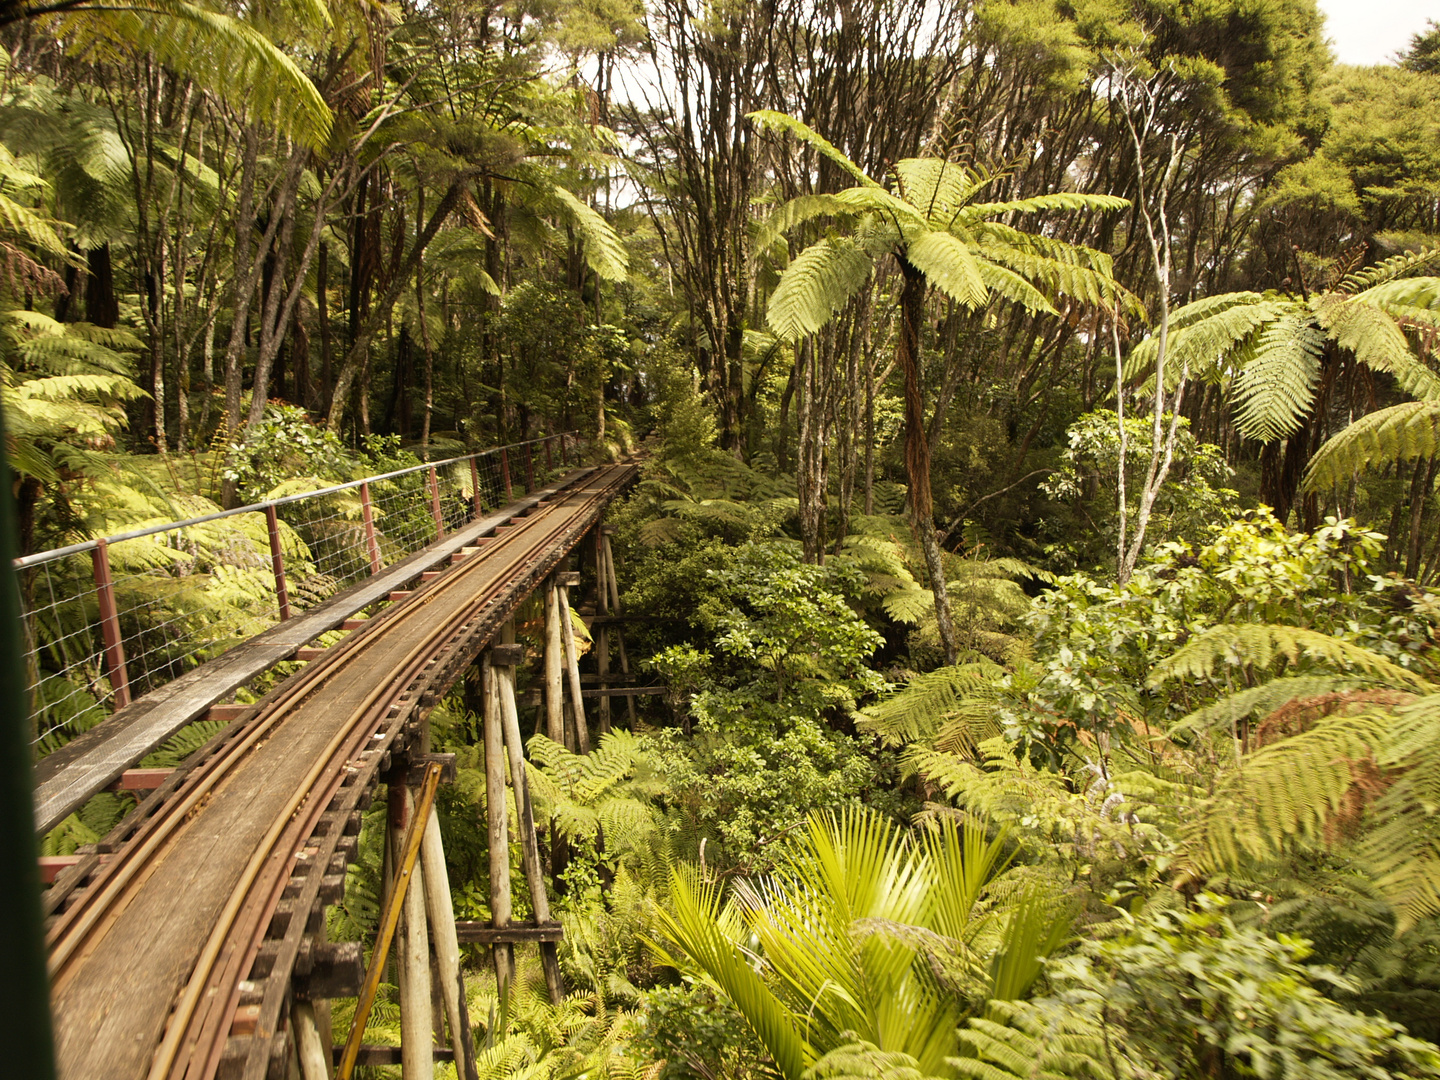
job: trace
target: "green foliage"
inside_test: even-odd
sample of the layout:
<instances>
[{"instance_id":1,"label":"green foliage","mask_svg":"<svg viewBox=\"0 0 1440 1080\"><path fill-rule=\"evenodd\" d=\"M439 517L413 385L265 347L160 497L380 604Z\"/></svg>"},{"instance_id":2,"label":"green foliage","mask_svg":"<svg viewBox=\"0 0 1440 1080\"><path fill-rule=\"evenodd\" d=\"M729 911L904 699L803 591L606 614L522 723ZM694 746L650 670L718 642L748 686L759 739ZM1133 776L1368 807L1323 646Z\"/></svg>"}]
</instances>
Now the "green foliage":
<instances>
[{"instance_id":1,"label":"green foliage","mask_svg":"<svg viewBox=\"0 0 1440 1080\"><path fill-rule=\"evenodd\" d=\"M1347 483L1358 474L1398 462L1411 462L1418 458L1432 458L1440 453L1440 401L1429 400L1403 403L1368 414L1356 420L1324 444L1308 465L1303 485L1306 489L1318 491L1329 490Z\"/></svg>"},{"instance_id":2,"label":"green foliage","mask_svg":"<svg viewBox=\"0 0 1440 1080\"><path fill-rule=\"evenodd\" d=\"M1067 446L1061 453L1060 468L1039 486L1051 497L1069 502L1085 528L1076 530L1050 549L1052 559L1095 570L1114 563L1118 525L1116 506L1120 450L1117 416L1113 410L1098 410L1082 415L1066 430ZM1234 475L1219 447L1198 441L1191 432L1188 419L1181 418L1171 470L1176 482L1164 485L1155 501L1148 535L1157 543L1185 540L1193 544L1204 543L1219 525L1238 511L1238 494L1227 485ZM1152 420L1129 414L1125 421L1127 440L1125 467L1127 503L1130 521L1137 515L1145 472L1149 465L1154 434ZM1166 413L1161 422L1167 430L1172 418Z\"/></svg>"},{"instance_id":3,"label":"green foliage","mask_svg":"<svg viewBox=\"0 0 1440 1080\"><path fill-rule=\"evenodd\" d=\"M772 876L740 884L726 904L715 887L679 871L672 883L671 907L658 916L663 935L655 947L667 963L710 980L743 1015L783 1076L798 1078L826 1053L862 1039L884 1050L908 1055L924 1075L938 1075L958 1046L955 1030L961 997L1023 994L1039 970L1038 958L1057 946L1069 922L1036 893L1013 894L996 908L983 904L1004 865L1004 838L987 839L981 827L944 822L915 841L874 813L856 811L837 816L811 816L804 836L787 844L783 860Z\"/></svg>"},{"instance_id":4,"label":"green foliage","mask_svg":"<svg viewBox=\"0 0 1440 1080\"><path fill-rule=\"evenodd\" d=\"M1309 951L1305 942L1282 935L1276 940L1254 930L1238 930L1223 913L1220 898L1202 895L1197 910L1161 910L1133 922L1123 936L1085 946L1078 955L1052 962L1048 975L1057 995L1036 1005L1088 1020L1104 1036L1105 1062L1125 1075L1159 1075L1189 1078L1251 1075L1329 1080L1440 1075L1440 1052L1383 1018L1355 1013L1326 996L1325 990L1345 984L1334 973L1302 964Z\"/></svg>"},{"instance_id":5,"label":"green foliage","mask_svg":"<svg viewBox=\"0 0 1440 1080\"><path fill-rule=\"evenodd\" d=\"M279 403L268 403L261 420L247 425L231 453L223 474L225 479L235 483L242 499L248 503L276 497L280 484L309 483L317 487L354 479L360 464L345 448L335 433L312 423L303 409ZM288 488L280 494L292 494Z\"/></svg>"}]
</instances>

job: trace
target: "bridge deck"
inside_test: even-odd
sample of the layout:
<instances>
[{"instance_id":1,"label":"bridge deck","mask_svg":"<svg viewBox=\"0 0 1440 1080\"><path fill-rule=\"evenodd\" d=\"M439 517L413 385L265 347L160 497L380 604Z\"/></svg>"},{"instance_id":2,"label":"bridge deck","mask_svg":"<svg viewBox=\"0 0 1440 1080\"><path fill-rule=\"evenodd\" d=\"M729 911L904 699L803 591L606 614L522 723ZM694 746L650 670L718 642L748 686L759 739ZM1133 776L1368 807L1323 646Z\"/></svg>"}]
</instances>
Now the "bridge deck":
<instances>
[{"instance_id":1,"label":"bridge deck","mask_svg":"<svg viewBox=\"0 0 1440 1080\"><path fill-rule=\"evenodd\" d=\"M88 930L52 959L57 1054L62 1078L146 1077L178 1001L193 993L219 933L251 912L258 930L237 929L219 951L219 969L248 979L260 935L273 930L280 890L314 832L313 820L358 773L374 778L379 750L396 737L400 701L416 684L417 673L444 670L451 682L471 656L590 528L634 467L618 466L572 477L564 492L490 541L482 550L426 584L267 695L256 714L272 717L203 795L190 779L170 796L179 805L189 796L193 805L177 810L169 832L153 831L152 849L124 864L125 851L139 848L147 823L83 893L114 892L98 914L79 916L68 910L52 930L52 951L71 925L91 919ZM88 768L89 783L138 759L135 750L180 715L202 713L217 684L240 685L244 670L293 655L296 647L387 593L397 579L413 578L513 516L514 507L460 532L325 611L319 609L269 633L212 681L201 680L169 697L169 719L146 721L158 708L121 727L115 737L129 748L105 754L103 766L78 756L68 769ZM219 1051L187 1044L173 1075L210 1075ZM200 996L197 1016L212 1008L223 978ZM231 1026L227 1016L203 1022L219 1029L221 1046ZM314 920L318 908L293 913L301 922ZM250 1053L252 1065L270 1052ZM52 783L67 771L51 770Z\"/></svg>"},{"instance_id":2,"label":"bridge deck","mask_svg":"<svg viewBox=\"0 0 1440 1080\"><path fill-rule=\"evenodd\" d=\"M325 632L338 628L349 618L419 578L422 573L449 562L451 555L590 475L591 470L579 468L551 486L481 518L360 583L337 594L307 612L282 622L144 696L41 760L36 766L35 789L36 830L44 834L186 725L202 717L211 708Z\"/></svg>"}]
</instances>

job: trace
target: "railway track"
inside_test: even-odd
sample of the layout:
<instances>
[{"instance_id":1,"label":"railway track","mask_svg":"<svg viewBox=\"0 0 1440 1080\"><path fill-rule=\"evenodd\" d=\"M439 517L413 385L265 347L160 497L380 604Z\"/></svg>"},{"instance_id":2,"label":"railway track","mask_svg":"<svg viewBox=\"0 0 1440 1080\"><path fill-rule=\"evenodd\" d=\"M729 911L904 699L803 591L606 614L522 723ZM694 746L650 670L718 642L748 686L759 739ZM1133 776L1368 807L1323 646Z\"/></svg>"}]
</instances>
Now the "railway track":
<instances>
[{"instance_id":1,"label":"railway track","mask_svg":"<svg viewBox=\"0 0 1440 1080\"><path fill-rule=\"evenodd\" d=\"M282 684L213 739L105 839L100 855L53 890L48 938L60 1076L202 1080L283 1075L289 1043L286 1022L297 975L303 979L323 963L323 906L340 898L346 862L354 856L360 817L384 771L400 761L423 717L518 607L593 526L608 503L634 475L633 465L602 467L485 539L468 557L373 618Z\"/></svg>"}]
</instances>

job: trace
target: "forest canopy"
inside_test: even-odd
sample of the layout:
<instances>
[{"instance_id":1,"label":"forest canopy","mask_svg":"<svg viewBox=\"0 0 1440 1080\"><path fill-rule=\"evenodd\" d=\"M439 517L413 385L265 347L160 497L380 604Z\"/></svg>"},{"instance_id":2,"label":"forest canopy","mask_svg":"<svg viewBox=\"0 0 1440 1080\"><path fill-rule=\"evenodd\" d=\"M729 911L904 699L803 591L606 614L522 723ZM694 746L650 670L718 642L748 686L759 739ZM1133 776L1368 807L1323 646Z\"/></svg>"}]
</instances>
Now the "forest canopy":
<instances>
[{"instance_id":1,"label":"forest canopy","mask_svg":"<svg viewBox=\"0 0 1440 1080\"><path fill-rule=\"evenodd\" d=\"M549 1004L537 965L503 995L481 949L468 956L471 1016L490 1076L831 1080L894 1077L1440 1077L1440 24L1432 22L1386 65L1337 64L1314 0L766 0L550 0L260 4L0 1L0 380L22 555L567 431L595 462L643 454L642 480L611 518L629 665L661 694L627 698L589 752L535 735L528 756L568 998ZM167 597L188 639L163 646L174 675L257 629L241 603L264 558L264 522L249 539L194 534L184 558L151 550L134 572ZM433 714L434 743L460 764L440 803L457 912L490 918L479 704L463 683ZM30 628L38 755L101 721L114 688L65 665L60 628ZM328 925L334 940L373 940L382 886L382 799ZM319 590L318 553L360 510L338 495L327 517L276 534ZM53 854L96 841L135 803L107 791L44 838ZM194 724L148 762L173 765L215 732ZM394 1006L372 1016L367 1042L395 1039ZM526 608L516 619L522 640L545 620Z\"/></svg>"}]
</instances>

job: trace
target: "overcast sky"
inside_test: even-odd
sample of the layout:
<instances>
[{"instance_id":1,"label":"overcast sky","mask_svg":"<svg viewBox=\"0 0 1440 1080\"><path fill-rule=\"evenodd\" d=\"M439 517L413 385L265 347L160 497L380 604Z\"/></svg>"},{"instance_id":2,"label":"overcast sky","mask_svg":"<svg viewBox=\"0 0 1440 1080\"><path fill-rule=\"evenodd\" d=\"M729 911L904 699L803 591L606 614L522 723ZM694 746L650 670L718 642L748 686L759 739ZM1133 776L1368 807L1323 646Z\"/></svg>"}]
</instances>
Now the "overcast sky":
<instances>
[{"instance_id":1,"label":"overcast sky","mask_svg":"<svg viewBox=\"0 0 1440 1080\"><path fill-rule=\"evenodd\" d=\"M1341 63L1371 65L1387 62L1397 52L1407 47L1411 36L1425 26L1427 18L1440 20L1440 0L1318 0L1327 17L1327 34Z\"/></svg>"}]
</instances>

